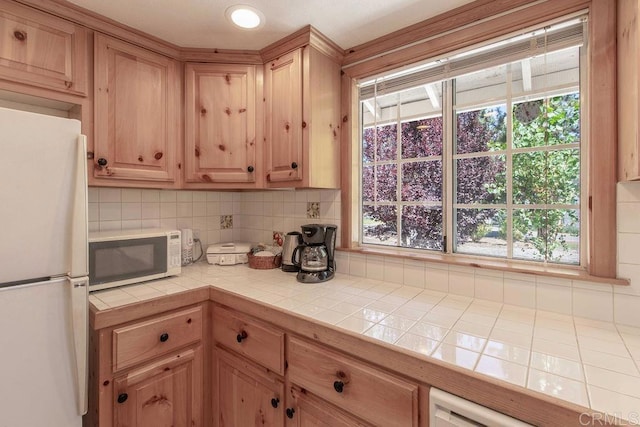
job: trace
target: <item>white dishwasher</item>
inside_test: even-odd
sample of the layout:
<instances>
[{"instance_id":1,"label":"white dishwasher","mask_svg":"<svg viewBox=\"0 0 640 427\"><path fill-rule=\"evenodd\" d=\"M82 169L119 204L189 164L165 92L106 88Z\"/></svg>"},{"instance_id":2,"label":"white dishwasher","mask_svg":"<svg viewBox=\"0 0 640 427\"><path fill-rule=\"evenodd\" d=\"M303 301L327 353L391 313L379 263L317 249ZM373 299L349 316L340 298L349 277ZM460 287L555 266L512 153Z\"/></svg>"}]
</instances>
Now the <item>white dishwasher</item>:
<instances>
[{"instance_id":1,"label":"white dishwasher","mask_svg":"<svg viewBox=\"0 0 640 427\"><path fill-rule=\"evenodd\" d=\"M432 387L429 393L429 427L475 427L480 426L503 427L523 427L531 425L459 397Z\"/></svg>"}]
</instances>

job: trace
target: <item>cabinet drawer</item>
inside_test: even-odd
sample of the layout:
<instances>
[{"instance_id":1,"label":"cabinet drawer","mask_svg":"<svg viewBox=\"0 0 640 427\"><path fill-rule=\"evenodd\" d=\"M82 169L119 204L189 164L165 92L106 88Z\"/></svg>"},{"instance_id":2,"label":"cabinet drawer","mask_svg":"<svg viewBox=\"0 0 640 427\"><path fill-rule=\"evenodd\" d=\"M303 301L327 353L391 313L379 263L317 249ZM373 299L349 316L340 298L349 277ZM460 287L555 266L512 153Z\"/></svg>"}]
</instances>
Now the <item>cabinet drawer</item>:
<instances>
[{"instance_id":1,"label":"cabinet drawer","mask_svg":"<svg viewBox=\"0 0 640 427\"><path fill-rule=\"evenodd\" d=\"M215 307L213 317L213 335L216 342L255 361L276 373L284 375L284 332L256 320L251 319L220 307Z\"/></svg>"},{"instance_id":2,"label":"cabinet drawer","mask_svg":"<svg viewBox=\"0 0 640 427\"><path fill-rule=\"evenodd\" d=\"M291 382L319 396L346 411L376 425L415 426L418 421L418 386L410 383L363 363L292 337L288 346L288 371Z\"/></svg>"},{"instance_id":3,"label":"cabinet drawer","mask_svg":"<svg viewBox=\"0 0 640 427\"><path fill-rule=\"evenodd\" d=\"M115 329L113 333L113 370L117 371L143 361L174 350L202 339L202 326L203 318L201 306L190 309Z\"/></svg>"}]
</instances>

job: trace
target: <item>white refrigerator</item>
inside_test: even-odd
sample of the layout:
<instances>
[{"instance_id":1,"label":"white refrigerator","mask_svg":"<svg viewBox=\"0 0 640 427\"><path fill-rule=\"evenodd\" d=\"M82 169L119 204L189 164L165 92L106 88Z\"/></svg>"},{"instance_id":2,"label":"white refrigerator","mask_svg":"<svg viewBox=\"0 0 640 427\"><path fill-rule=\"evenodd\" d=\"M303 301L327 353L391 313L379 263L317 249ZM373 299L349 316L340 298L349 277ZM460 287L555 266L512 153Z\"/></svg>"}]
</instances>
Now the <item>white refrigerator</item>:
<instances>
[{"instance_id":1,"label":"white refrigerator","mask_svg":"<svg viewBox=\"0 0 640 427\"><path fill-rule=\"evenodd\" d=\"M80 427L87 405L88 305L86 140L80 133L80 121L26 112L0 108L0 427Z\"/></svg>"}]
</instances>

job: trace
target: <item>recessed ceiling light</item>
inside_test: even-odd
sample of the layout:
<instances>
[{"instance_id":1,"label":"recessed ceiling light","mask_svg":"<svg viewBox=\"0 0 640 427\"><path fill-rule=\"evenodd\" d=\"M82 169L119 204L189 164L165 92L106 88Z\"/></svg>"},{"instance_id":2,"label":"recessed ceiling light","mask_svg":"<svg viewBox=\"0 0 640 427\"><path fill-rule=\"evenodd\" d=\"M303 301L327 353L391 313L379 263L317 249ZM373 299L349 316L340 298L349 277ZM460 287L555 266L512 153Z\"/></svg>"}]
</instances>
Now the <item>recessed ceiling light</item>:
<instances>
[{"instance_id":1,"label":"recessed ceiling light","mask_svg":"<svg viewBox=\"0 0 640 427\"><path fill-rule=\"evenodd\" d=\"M255 29L263 26L265 19L263 14L258 10L250 6L244 5L235 5L226 9L225 16L235 25L244 29Z\"/></svg>"}]
</instances>

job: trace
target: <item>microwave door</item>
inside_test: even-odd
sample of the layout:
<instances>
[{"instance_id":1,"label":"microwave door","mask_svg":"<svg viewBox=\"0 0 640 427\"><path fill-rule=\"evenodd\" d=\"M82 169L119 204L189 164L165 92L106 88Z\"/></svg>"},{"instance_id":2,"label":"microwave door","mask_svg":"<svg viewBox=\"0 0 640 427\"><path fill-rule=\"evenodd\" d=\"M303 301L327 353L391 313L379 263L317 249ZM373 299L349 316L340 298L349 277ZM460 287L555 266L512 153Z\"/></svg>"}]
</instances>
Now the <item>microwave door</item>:
<instances>
[{"instance_id":1,"label":"microwave door","mask_svg":"<svg viewBox=\"0 0 640 427\"><path fill-rule=\"evenodd\" d=\"M90 285L94 290L103 288L102 284L117 283L124 284L133 282L142 277L159 277L167 272L167 236L117 240L95 241L90 243L89 257L90 271Z\"/></svg>"}]
</instances>

